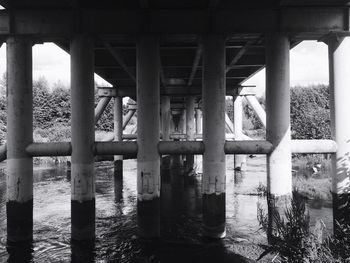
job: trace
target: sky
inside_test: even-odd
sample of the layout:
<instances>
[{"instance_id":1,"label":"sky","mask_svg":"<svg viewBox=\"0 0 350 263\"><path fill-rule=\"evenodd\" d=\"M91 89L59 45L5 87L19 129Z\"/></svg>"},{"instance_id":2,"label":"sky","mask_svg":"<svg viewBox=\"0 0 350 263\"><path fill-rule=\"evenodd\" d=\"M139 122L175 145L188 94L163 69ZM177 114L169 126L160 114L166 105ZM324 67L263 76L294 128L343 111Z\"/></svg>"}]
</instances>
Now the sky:
<instances>
[{"instance_id":1,"label":"sky","mask_svg":"<svg viewBox=\"0 0 350 263\"><path fill-rule=\"evenodd\" d=\"M291 86L303 85L301 86L316 84L328 84L328 62L327 47L324 43L313 41L304 41L290 51L290 78ZM70 82L70 62L69 55L64 51L52 43L46 43L44 44L38 44L33 47L33 80L37 79L41 77L45 77L51 87L59 81L68 87ZM244 83L244 85L254 85L256 86L255 90L258 95L262 95L264 93L265 85L265 70L262 70ZM3 44L0 50L0 77L6 70L6 44ZM95 79L99 86L108 85L108 83L95 74Z\"/></svg>"}]
</instances>

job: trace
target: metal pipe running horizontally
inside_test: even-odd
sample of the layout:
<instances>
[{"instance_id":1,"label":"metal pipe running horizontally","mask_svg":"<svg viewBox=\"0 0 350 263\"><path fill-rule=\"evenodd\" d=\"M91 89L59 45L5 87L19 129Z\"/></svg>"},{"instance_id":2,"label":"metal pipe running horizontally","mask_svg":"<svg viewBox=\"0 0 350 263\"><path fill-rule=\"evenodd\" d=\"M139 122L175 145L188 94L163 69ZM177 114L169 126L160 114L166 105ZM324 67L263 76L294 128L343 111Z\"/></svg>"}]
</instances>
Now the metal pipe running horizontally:
<instances>
[{"instance_id":1,"label":"metal pipe running horizontally","mask_svg":"<svg viewBox=\"0 0 350 263\"><path fill-rule=\"evenodd\" d=\"M160 141L158 144L158 150L159 154L163 155L166 154L203 154L205 150L204 143L201 141Z\"/></svg>"},{"instance_id":2,"label":"metal pipe running horizontally","mask_svg":"<svg viewBox=\"0 0 350 263\"><path fill-rule=\"evenodd\" d=\"M227 141L226 140L224 149L226 154L267 154L271 152L273 148L272 144L271 143L267 141L257 140L252 140L250 141Z\"/></svg>"},{"instance_id":3,"label":"metal pipe running horizontally","mask_svg":"<svg viewBox=\"0 0 350 263\"><path fill-rule=\"evenodd\" d=\"M334 153L336 152L338 147L336 142L332 140L292 140L291 143L291 149L292 153L300 153L307 154L305 153L313 154Z\"/></svg>"}]
</instances>

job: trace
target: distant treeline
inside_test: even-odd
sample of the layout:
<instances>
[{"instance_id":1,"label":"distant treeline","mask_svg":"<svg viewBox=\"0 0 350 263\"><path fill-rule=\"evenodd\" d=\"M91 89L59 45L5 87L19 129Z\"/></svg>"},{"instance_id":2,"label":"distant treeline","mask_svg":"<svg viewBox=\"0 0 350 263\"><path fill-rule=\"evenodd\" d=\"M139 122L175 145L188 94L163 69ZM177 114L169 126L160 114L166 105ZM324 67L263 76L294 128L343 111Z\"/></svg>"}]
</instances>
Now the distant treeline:
<instances>
[{"instance_id":1,"label":"distant treeline","mask_svg":"<svg viewBox=\"0 0 350 263\"><path fill-rule=\"evenodd\" d=\"M329 98L329 87L325 85L314 85L303 87L299 86L291 88L291 123L292 139L330 139L330 121ZM244 100L243 107L245 118L243 125L244 129L263 129L262 125L251 108L250 108ZM230 118L233 120L233 104L232 99L226 99L226 108ZM265 98L260 96L259 101L265 109Z\"/></svg>"},{"instance_id":2,"label":"distant treeline","mask_svg":"<svg viewBox=\"0 0 350 263\"><path fill-rule=\"evenodd\" d=\"M69 127L71 122L70 90L61 83L59 82L53 85L52 89L50 89L47 80L42 77L33 82L33 126L34 130L53 131L55 128L60 129L63 127ZM6 136L6 81L2 80L0 83L0 140L3 141ZM96 129L100 130L111 131L113 130L113 99L108 105L97 124ZM95 91L95 107L98 102L97 90Z\"/></svg>"},{"instance_id":3,"label":"distant treeline","mask_svg":"<svg viewBox=\"0 0 350 263\"><path fill-rule=\"evenodd\" d=\"M316 86L300 87L295 87L291 89L291 127L293 139L313 139L330 138L329 86L321 85ZM59 82L53 85L51 90L45 78L40 78L33 83L33 122L34 130L50 130L61 129L58 127L69 127L71 121L70 90ZM6 82L3 78L0 82L0 140L4 140L6 132ZM111 101L107 107L96 127L97 130L113 131L113 101ZM244 102L244 112L245 116L244 129L262 129L262 125L248 105ZM233 119L233 104L231 98L226 101L226 109L231 119ZM262 96L259 101L265 108L265 100ZM95 106L98 102L97 91L95 94Z\"/></svg>"}]
</instances>

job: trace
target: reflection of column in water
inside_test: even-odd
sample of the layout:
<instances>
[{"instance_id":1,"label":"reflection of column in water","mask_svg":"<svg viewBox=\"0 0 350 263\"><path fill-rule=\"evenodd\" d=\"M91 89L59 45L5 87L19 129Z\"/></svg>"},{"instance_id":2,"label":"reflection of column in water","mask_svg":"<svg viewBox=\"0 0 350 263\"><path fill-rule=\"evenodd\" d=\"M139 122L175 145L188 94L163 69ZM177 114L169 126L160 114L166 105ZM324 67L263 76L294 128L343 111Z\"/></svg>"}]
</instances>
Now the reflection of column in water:
<instances>
[{"instance_id":1,"label":"reflection of column in water","mask_svg":"<svg viewBox=\"0 0 350 263\"><path fill-rule=\"evenodd\" d=\"M168 217L171 217L172 200L171 199L171 185L170 174L170 170L162 170L161 179L161 207L162 219L164 219L166 221Z\"/></svg>"},{"instance_id":2,"label":"reflection of column in water","mask_svg":"<svg viewBox=\"0 0 350 263\"><path fill-rule=\"evenodd\" d=\"M235 185L238 185L242 183L243 181L243 179L245 172L244 172L240 170L234 170L234 181Z\"/></svg>"},{"instance_id":3,"label":"reflection of column in water","mask_svg":"<svg viewBox=\"0 0 350 263\"><path fill-rule=\"evenodd\" d=\"M183 191L184 199L184 212L188 215L192 217L196 216L198 211L196 208L197 206L196 201L197 203L196 190L197 185L197 180L195 176L191 176L187 177L187 175L184 179L184 193Z\"/></svg>"},{"instance_id":4,"label":"reflection of column in water","mask_svg":"<svg viewBox=\"0 0 350 263\"><path fill-rule=\"evenodd\" d=\"M82 262L86 263L95 262L95 255L94 251L95 247L95 243L90 241L82 242L76 242L72 241L71 244L71 252L72 250L71 257L71 262L74 263Z\"/></svg>"},{"instance_id":5,"label":"reflection of column in water","mask_svg":"<svg viewBox=\"0 0 350 263\"><path fill-rule=\"evenodd\" d=\"M122 173L118 172L114 172L114 185L115 201L117 202L121 202L123 197L123 177Z\"/></svg>"},{"instance_id":6,"label":"reflection of column in water","mask_svg":"<svg viewBox=\"0 0 350 263\"><path fill-rule=\"evenodd\" d=\"M25 262L32 262L32 258L33 246L32 242L24 242L26 243L10 244L8 242L7 247L7 251L9 255L8 261L6 261L10 263Z\"/></svg>"},{"instance_id":7,"label":"reflection of column in water","mask_svg":"<svg viewBox=\"0 0 350 263\"><path fill-rule=\"evenodd\" d=\"M171 187L171 194L172 202L173 214L174 216L179 215L182 213L184 204L183 194L184 188L184 176L182 172L178 169L172 169L171 171L170 169Z\"/></svg>"},{"instance_id":8,"label":"reflection of column in water","mask_svg":"<svg viewBox=\"0 0 350 263\"><path fill-rule=\"evenodd\" d=\"M69 161L67 161L67 180L70 181L71 179L71 162Z\"/></svg>"}]
</instances>

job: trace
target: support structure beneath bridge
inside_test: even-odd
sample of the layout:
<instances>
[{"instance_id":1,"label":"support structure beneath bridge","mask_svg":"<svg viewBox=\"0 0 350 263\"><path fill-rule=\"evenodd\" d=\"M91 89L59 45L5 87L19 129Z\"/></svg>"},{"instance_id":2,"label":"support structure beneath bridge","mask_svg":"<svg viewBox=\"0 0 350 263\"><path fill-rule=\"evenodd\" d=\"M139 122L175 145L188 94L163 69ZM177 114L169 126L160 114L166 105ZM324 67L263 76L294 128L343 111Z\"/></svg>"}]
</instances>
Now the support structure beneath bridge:
<instances>
[{"instance_id":1,"label":"support structure beneath bridge","mask_svg":"<svg viewBox=\"0 0 350 263\"><path fill-rule=\"evenodd\" d=\"M146 9L140 8L92 8L85 6L78 9L62 4L61 8L53 8L49 3L60 1L49 1L40 9L30 1L17 0L0 12L0 36L7 42L7 144L0 147L0 161L7 159L7 242L21 242L33 239L33 156L71 156L72 163L71 182L71 200L72 240L92 241L95 237L95 190L94 159L96 155L114 155L116 193L122 182L123 156L137 155L137 211L139 235L144 238L160 238L160 155L174 155L177 162L181 163L180 155L186 155L187 171L193 169L193 155L203 155L202 197L203 201L203 236L222 239L225 235L226 154L235 154L236 167L242 167L242 154L267 154L267 167L268 195L274 206L278 206L278 200L289 200L292 190L291 153L332 153L334 218L339 221L349 223L350 142L350 127L348 117L350 110L350 71L349 6L341 4L312 6L318 1L298 6L291 5L289 1L275 1L271 7L254 8L258 1L253 1L254 5L239 8L223 1L214 8L201 5L190 7L169 0L169 5ZM329 45L332 140L291 140L290 124L289 49L301 40L321 38ZM32 82L32 44L41 41L54 41L71 54L71 129L72 133L71 142L33 143ZM266 64L266 115L253 97L247 98L249 104L257 111L259 119L266 125L267 140L243 140L247 137L242 132L242 95L238 92L243 86L242 82L261 69ZM95 142L94 127L112 97L114 101L114 130L109 142ZM137 134L123 134L123 129L136 111L136 106L131 107L123 122L122 98L129 95L137 102ZM110 90L100 90L101 100L94 113L94 71L114 84ZM231 138L235 132L234 141L226 138L225 95L234 96L234 122L229 125ZM135 141L124 142L123 137Z\"/></svg>"}]
</instances>

